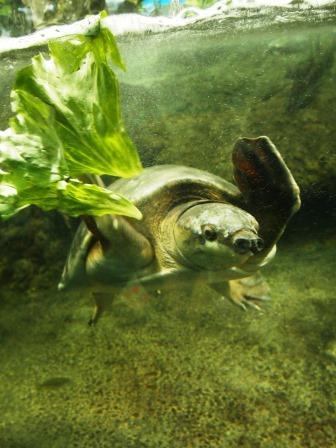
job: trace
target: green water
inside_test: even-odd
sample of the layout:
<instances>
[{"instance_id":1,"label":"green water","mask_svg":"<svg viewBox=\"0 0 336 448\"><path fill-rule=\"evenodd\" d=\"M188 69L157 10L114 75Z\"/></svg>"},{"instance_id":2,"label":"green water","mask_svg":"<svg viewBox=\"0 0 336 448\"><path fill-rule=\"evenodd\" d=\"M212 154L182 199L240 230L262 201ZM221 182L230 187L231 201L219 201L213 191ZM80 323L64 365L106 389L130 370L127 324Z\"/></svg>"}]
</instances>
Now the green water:
<instances>
[{"instance_id":1,"label":"green water","mask_svg":"<svg viewBox=\"0 0 336 448\"><path fill-rule=\"evenodd\" d=\"M336 155L332 148L336 135L334 116L336 65L335 60L336 36L334 27L325 23L312 26L302 23L289 24L284 26L262 27L252 32L248 29L254 21L254 17L243 32L224 23L220 29L215 31L197 30L184 30L166 35L147 36L134 42L129 39L121 38L121 50L125 56L128 70L122 78L124 99L124 111L130 132L142 152L143 159L149 163L174 163L191 165L203 169L208 169L228 179L232 179L230 157L233 143L240 136L269 135L284 155L290 168L295 170L295 177L305 193L314 194L321 188L324 196L336 173Z\"/></svg>"},{"instance_id":2,"label":"green water","mask_svg":"<svg viewBox=\"0 0 336 448\"><path fill-rule=\"evenodd\" d=\"M146 165L171 162L198 167L232 179L230 154L233 142L241 135L269 135L284 155L302 190L303 206L280 242L276 258L263 270L272 290L272 301L259 313L252 310L246 313L223 300L206 285L191 285L154 298L143 291L121 291L95 328L86 326L92 307L89 298L77 292L59 294L56 287L77 223L32 209L1 225L0 248L0 448L101 448L228 448L336 447L336 307L335 250L336 246L335 155L335 50L334 19L331 11L327 18L282 23L270 20L262 27L255 17L224 23L217 21L165 34L119 37L119 43L128 67L127 74L120 74L125 121ZM0 124L4 128L9 115L8 94L15 70L30 57L31 52L4 55L0 69L2 105L0 112Z\"/></svg>"}]
</instances>

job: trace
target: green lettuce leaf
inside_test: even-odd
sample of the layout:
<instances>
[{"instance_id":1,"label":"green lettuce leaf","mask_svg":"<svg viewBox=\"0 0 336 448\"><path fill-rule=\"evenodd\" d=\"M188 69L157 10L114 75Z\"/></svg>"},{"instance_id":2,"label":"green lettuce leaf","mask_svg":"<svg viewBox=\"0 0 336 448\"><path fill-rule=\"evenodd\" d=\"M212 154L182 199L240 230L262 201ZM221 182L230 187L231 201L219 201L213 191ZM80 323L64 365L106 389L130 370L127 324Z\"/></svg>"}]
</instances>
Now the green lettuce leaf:
<instances>
[{"instance_id":1,"label":"green lettuce leaf","mask_svg":"<svg viewBox=\"0 0 336 448\"><path fill-rule=\"evenodd\" d=\"M125 131L120 112L118 82L112 67L124 68L113 36L107 28L102 28L99 23L88 36L72 36L49 43L49 58L39 55L32 59L32 64L19 72L11 96L13 117L10 121L10 128L0 132L0 216L6 219L32 203L46 210L56 209L71 216L88 215L100 215L108 213L121 214L141 219L141 214L133 204L125 198L99 186L86 184L77 179L86 174L107 174L115 176L128 177L138 174L143 169L136 149Z\"/></svg>"},{"instance_id":2,"label":"green lettuce leaf","mask_svg":"<svg viewBox=\"0 0 336 448\"><path fill-rule=\"evenodd\" d=\"M132 203L122 196L94 185L88 184L84 184L74 181L69 182L61 181L57 183L51 184L49 188L41 188L37 187L27 188L19 192L11 184L0 183L0 214L4 219L8 219L21 210L33 204L38 206L46 211L57 209L70 216L90 215L99 216L110 213L124 215L138 219L142 217L141 213Z\"/></svg>"},{"instance_id":3,"label":"green lettuce leaf","mask_svg":"<svg viewBox=\"0 0 336 448\"><path fill-rule=\"evenodd\" d=\"M61 208L68 214L72 216L77 216L81 214L99 216L110 213L129 216L140 220L142 216L139 210L129 201L120 195L91 184L83 184L76 182L67 183L63 182L63 186L60 182L58 188L58 200ZM83 213L84 207L85 209L85 213Z\"/></svg>"},{"instance_id":4,"label":"green lettuce leaf","mask_svg":"<svg viewBox=\"0 0 336 448\"><path fill-rule=\"evenodd\" d=\"M112 35L107 29L102 29L97 36L77 36L54 42L49 45L50 59L40 54L33 58L31 66L24 69L18 74L12 95L12 106L16 116L10 124L18 132L24 132L32 128L31 117L33 117L35 130L44 135L46 111L44 116L34 114L37 107L35 99L53 107L54 120L53 127L63 146L62 150L71 176L79 176L86 173L107 174L115 176L128 177L138 174L142 167L137 151L125 131L120 112L119 99L119 86L111 65L123 66Z\"/></svg>"}]
</instances>

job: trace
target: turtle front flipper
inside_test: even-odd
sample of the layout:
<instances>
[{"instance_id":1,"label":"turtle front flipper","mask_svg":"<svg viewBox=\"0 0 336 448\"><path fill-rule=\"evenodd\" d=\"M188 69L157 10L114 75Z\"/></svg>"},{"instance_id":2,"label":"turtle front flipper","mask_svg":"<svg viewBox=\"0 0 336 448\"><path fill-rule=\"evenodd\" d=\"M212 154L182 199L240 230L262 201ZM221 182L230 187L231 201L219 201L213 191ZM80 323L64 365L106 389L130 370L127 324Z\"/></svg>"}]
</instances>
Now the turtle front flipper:
<instances>
[{"instance_id":1,"label":"turtle front flipper","mask_svg":"<svg viewBox=\"0 0 336 448\"><path fill-rule=\"evenodd\" d=\"M258 271L254 275L240 279L231 280L227 282L214 283L210 284L211 288L242 309L245 310L249 307L260 311L262 304L270 299L270 289L267 283Z\"/></svg>"},{"instance_id":2,"label":"turtle front flipper","mask_svg":"<svg viewBox=\"0 0 336 448\"><path fill-rule=\"evenodd\" d=\"M96 231L93 230L96 241L91 245L86 258L86 271L90 278L97 280L104 284L115 284L118 279L121 280L128 277L130 273L135 272L145 267L151 263L154 255L152 246L150 242L144 235L137 231L127 219L121 216L107 215L93 218Z\"/></svg>"},{"instance_id":3,"label":"turtle front flipper","mask_svg":"<svg viewBox=\"0 0 336 448\"><path fill-rule=\"evenodd\" d=\"M300 193L299 188L279 152L267 136L262 136L255 139L243 138L238 140L233 148L232 158L234 166L234 177L246 201L246 210L256 218L259 224L259 235L264 241L264 249L251 259L251 263L258 264L269 254L282 234L289 220L300 209Z\"/></svg>"}]
</instances>

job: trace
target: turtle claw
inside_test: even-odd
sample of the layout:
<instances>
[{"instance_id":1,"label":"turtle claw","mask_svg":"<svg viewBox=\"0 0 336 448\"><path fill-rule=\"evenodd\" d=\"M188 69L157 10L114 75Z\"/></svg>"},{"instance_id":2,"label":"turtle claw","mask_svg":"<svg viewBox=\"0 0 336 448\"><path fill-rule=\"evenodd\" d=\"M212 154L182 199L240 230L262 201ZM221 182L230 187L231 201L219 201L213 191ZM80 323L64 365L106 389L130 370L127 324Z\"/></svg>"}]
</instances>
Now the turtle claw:
<instances>
[{"instance_id":1,"label":"turtle claw","mask_svg":"<svg viewBox=\"0 0 336 448\"><path fill-rule=\"evenodd\" d=\"M231 297L223 296L221 296L222 301L226 301L228 300L234 305L240 309L245 312L247 311L247 306L245 305L243 300L240 301L232 299Z\"/></svg>"},{"instance_id":2,"label":"turtle claw","mask_svg":"<svg viewBox=\"0 0 336 448\"><path fill-rule=\"evenodd\" d=\"M252 308L257 311L260 312L262 311L261 307L259 306L255 303L247 299L245 303L251 308Z\"/></svg>"},{"instance_id":3,"label":"turtle claw","mask_svg":"<svg viewBox=\"0 0 336 448\"><path fill-rule=\"evenodd\" d=\"M255 302L256 299L252 299L244 296L244 297L232 299L234 298L230 297L229 298L230 302L239 307L242 311L246 312L250 308L251 308L259 312L262 312L262 308L256 303Z\"/></svg>"},{"instance_id":4,"label":"turtle claw","mask_svg":"<svg viewBox=\"0 0 336 448\"><path fill-rule=\"evenodd\" d=\"M265 302L268 302L272 300L270 295L256 296L249 295L247 296L248 300L250 300L260 302L261 302L261 304Z\"/></svg>"},{"instance_id":5,"label":"turtle claw","mask_svg":"<svg viewBox=\"0 0 336 448\"><path fill-rule=\"evenodd\" d=\"M233 300L232 298L229 298L230 302L237 306L243 311L245 312L248 311L247 304L246 304L244 299L240 300L241 301L237 300Z\"/></svg>"},{"instance_id":6,"label":"turtle claw","mask_svg":"<svg viewBox=\"0 0 336 448\"><path fill-rule=\"evenodd\" d=\"M253 275L242 279L234 280L227 282L215 283L211 284L211 287L222 295L222 299L227 299L236 306L238 306L241 310L246 311L251 308L259 312L261 312L263 308L263 304L271 300L269 293L269 286L258 271Z\"/></svg>"},{"instance_id":7,"label":"turtle claw","mask_svg":"<svg viewBox=\"0 0 336 448\"><path fill-rule=\"evenodd\" d=\"M260 308L261 307L252 302L248 302L248 305L252 308L260 313L262 313L262 309Z\"/></svg>"},{"instance_id":8,"label":"turtle claw","mask_svg":"<svg viewBox=\"0 0 336 448\"><path fill-rule=\"evenodd\" d=\"M233 280L229 282L229 298L231 302L239 306L245 310L251 308L257 311L262 311L262 305L266 302L270 300L269 289L268 285L259 273L249 277L238 280Z\"/></svg>"}]
</instances>

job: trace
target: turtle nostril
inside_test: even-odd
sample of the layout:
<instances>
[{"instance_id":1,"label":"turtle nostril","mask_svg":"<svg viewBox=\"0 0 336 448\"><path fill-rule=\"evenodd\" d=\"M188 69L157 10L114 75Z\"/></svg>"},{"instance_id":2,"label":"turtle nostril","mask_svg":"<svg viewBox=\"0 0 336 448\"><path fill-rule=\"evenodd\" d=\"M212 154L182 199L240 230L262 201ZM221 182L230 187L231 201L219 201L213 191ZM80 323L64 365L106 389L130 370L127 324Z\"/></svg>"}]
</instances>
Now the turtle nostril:
<instances>
[{"instance_id":1,"label":"turtle nostril","mask_svg":"<svg viewBox=\"0 0 336 448\"><path fill-rule=\"evenodd\" d=\"M244 254L248 252L251 248L251 240L246 238L238 238L234 241L233 245L236 252L240 254Z\"/></svg>"},{"instance_id":2,"label":"turtle nostril","mask_svg":"<svg viewBox=\"0 0 336 448\"><path fill-rule=\"evenodd\" d=\"M263 250L264 248L264 241L260 238L259 237L256 241L256 247L258 252L259 250L259 252Z\"/></svg>"},{"instance_id":3,"label":"turtle nostril","mask_svg":"<svg viewBox=\"0 0 336 448\"><path fill-rule=\"evenodd\" d=\"M263 250L264 246L264 241L260 238L258 238L254 240L253 239L251 249L254 254L255 254Z\"/></svg>"}]
</instances>

